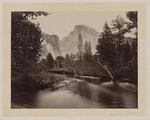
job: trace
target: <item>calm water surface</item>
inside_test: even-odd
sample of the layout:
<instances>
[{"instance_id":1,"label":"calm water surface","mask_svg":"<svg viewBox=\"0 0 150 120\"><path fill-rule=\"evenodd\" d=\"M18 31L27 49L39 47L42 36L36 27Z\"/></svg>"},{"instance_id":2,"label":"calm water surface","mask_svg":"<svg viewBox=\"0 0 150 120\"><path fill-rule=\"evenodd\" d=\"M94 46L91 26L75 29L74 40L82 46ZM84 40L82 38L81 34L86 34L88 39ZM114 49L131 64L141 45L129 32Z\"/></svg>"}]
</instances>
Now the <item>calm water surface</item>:
<instances>
[{"instance_id":1,"label":"calm water surface","mask_svg":"<svg viewBox=\"0 0 150 120\"><path fill-rule=\"evenodd\" d=\"M136 108L137 106L137 99L136 92L125 89L126 90L118 88L119 89L117 89L105 87L101 85L96 85L80 80L74 79L70 79L72 80L66 80L65 83L68 83L63 87L61 87L61 88L54 91L51 91L51 89L46 89L31 93L17 93L13 95L12 99L13 103L26 106L31 106L34 108Z\"/></svg>"}]
</instances>

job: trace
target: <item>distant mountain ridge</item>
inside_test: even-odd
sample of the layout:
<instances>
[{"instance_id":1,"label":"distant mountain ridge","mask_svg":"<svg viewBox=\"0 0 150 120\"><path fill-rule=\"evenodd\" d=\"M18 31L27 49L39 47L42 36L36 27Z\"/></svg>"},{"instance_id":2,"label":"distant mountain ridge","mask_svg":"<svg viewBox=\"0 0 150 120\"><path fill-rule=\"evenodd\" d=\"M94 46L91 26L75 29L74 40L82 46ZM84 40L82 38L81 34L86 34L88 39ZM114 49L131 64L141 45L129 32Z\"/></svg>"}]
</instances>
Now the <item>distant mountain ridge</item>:
<instances>
[{"instance_id":1,"label":"distant mountain ridge","mask_svg":"<svg viewBox=\"0 0 150 120\"><path fill-rule=\"evenodd\" d=\"M76 25L73 30L73 31L70 32L68 36L65 37L60 40L59 41L59 37L56 35L51 35L43 33L42 36L43 41L42 44L42 54L41 58L46 58L48 53L52 53L53 57L56 58L58 56L64 56L68 53L69 54L76 54L78 51L78 47L77 47L79 40L79 34L80 34L83 40L83 45L84 45L86 41L91 43L92 52L93 54L96 53L96 46L98 42L98 38L99 34L94 28L84 25ZM125 37L125 42L128 42L131 47L132 45L133 39L129 37Z\"/></svg>"},{"instance_id":2,"label":"distant mountain ridge","mask_svg":"<svg viewBox=\"0 0 150 120\"><path fill-rule=\"evenodd\" d=\"M92 51L92 53L95 53L96 51L95 46L96 48L97 43L98 33L94 28L84 25L76 25L73 30L69 35L65 37L60 40L60 47L62 55L65 56L68 52L68 54L75 53L79 50L78 49L77 47L79 34L81 34L81 36L83 40L83 44L85 44L86 40L87 41L91 43Z\"/></svg>"}]
</instances>

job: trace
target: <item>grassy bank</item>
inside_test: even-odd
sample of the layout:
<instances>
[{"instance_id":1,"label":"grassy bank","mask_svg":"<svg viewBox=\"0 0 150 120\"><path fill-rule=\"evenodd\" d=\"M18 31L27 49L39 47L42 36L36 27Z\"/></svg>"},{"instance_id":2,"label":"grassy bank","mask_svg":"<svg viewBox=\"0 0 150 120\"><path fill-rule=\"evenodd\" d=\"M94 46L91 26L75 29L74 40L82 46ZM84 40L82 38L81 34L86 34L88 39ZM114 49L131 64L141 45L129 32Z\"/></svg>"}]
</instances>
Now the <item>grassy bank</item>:
<instances>
[{"instance_id":1,"label":"grassy bank","mask_svg":"<svg viewBox=\"0 0 150 120\"><path fill-rule=\"evenodd\" d=\"M12 80L11 84L12 86L12 90L14 90L15 89L25 91L23 90L30 91L39 90L47 88L53 88L55 84L56 84L61 81L64 80L65 76L63 75L54 74L46 72L42 72L38 74L28 74L28 76L26 76L26 79L17 79L16 77L16 80Z\"/></svg>"}]
</instances>

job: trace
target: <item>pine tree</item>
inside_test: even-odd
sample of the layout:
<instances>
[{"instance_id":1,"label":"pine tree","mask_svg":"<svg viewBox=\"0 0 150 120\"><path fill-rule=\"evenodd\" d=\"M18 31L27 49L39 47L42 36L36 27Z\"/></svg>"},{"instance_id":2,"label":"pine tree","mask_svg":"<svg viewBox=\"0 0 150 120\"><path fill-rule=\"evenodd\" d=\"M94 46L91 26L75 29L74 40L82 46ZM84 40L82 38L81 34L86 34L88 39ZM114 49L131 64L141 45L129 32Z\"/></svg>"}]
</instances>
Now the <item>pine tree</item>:
<instances>
[{"instance_id":1,"label":"pine tree","mask_svg":"<svg viewBox=\"0 0 150 120\"><path fill-rule=\"evenodd\" d=\"M81 34L79 34L78 41L78 46L77 44L78 50L78 59L81 64L83 57L83 40Z\"/></svg>"},{"instance_id":2,"label":"pine tree","mask_svg":"<svg viewBox=\"0 0 150 120\"><path fill-rule=\"evenodd\" d=\"M84 45L84 53L88 53L88 42L86 41Z\"/></svg>"},{"instance_id":3,"label":"pine tree","mask_svg":"<svg viewBox=\"0 0 150 120\"><path fill-rule=\"evenodd\" d=\"M115 65L116 61L116 58L115 60L116 56L116 48L114 42L114 38L110 28L107 23L106 21L103 28L103 31L100 35L99 39L98 40L98 44L96 48L97 49L97 53L100 55L100 59L102 63L107 65L113 68L116 64Z\"/></svg>"},{"instance_id":4,"label":"pine tree","mask_svg":"<svg viewBox=\"0 0 150 120\"><path fill-rule=\"evenodd\" d=\"M127 18L132 22L128 22L128 31L130 32L131 29L135 28L136 30L135 34L136 36L134 40L133 38L133 41L132 48L134 52L133 51L133 55L135 53L136 55L137 49L137 45L138 41L137 43L138 35L138 28L137 30L138 24L137 25L138 19L138 15L137 11L130 11L128 12L127 13Z\"/></svg>"},{"instance_id":5,"label":"pine tree","mask_svg":"<svg viewBox=\"0 0 150 120\"><path fill-rule=\"evenodd\" d=\"M134 38L133 39L132 45L131 48L131 57L132 55L130 62L130 66L132 70L131 75L131 77L134 83L136 84L138 83L137 78L138 80L138 41L137 43L138 37L138 12L136 11L130 11L126 13L127 18L131 21L129 22L128 23L128 30L130 33L130 30L134 28L136 29L136 34L135 32L136 37Z\"/></svg>"},{"instance_id":6,"label":"pine tree","mask_svg":"<svg viewBox=\"0 0 150 120\"><path fill-rule=\"evenodd\" d=\"M88 42L86 41L84 45L84 61L90 63L92 62L92 55L91 46L90 42Z\"/></svg>"},{"instance_id":7,"label":"pine tree","mask_svg":"<svg viewBox=\"0 0 150 120\"><path fill-rule=\"evenodd\" d=\"M124 41L124 35L126 31L125 24L126 26L126 23L124 19L120 16L116 16L118 17L112 21L112 22L114 33L116 43L117 49L118 64L119 69L121 69L121 46Z\"/></svg>"},{"instance_id":8,"label":"pine tree","mask_svg":"<svg viewBox=\"0 0 150 120\"><path fill-rule=\"evenodd\" d=\"M55 61L58 65L59 68L63 68L64 66L65 58L62 56L57 56L55 60Z\"/></svg>"},{"instance_id":9,"label":"pine tree","mask_svg":"<svg viewBox=\"0 0 150 120\"><path fill-rule=\"evenodd\" d=\"M50 69L54 67L54 59L51 53L48 53L47 58L47 65L48 65Z\"/></svg>"},{"instance_id":10,"label":"pine tree","mask_svg":"<svg viewBox=\"0 0 150 120\"><path fill-rule=\"evenodd\" d=\"M91 43L89 41L88 48L89 60L89 62L92 62L92 52Z\"/></svg>"},{"instance_id":11,"label":"pine tree","mask_svg":"<svg viewBox=\"0 0 150 120\"><path fill-rule=\"evenodd\" d=\"M71 64L71 62L69 54L66 54L65 59L65 64L66 66L70 66Z\"/></svg>"},{"instance_id":12,"label":"pine tree","mask_svg":"<svg viewBox=\"0 0 150 120\"><path fill-rule=\"evenodd\" d=\"M87 40L84 45L84 61L87 62L88 60L88 50L89 48Z\"/></svg>"},{"instance_id":13,"label":"pine tree","mask_svg":"<svg viewBox=\"0 0 150 120\"><path fill-rule=\"evenodd\" d=\"M121 65L123 66L127 66L129 61L131 60L131 48L128 42L126 40L125 45L124 43L121 47L121 57L120 55L121 59Z\"/></svg>"},{"instance_id":14,"label":"pine tree","mask_svg":"<svg viewBox=\"0 0 150 120\"><path fill-rule=\"evenodd\" d=\"M129 11L129 13L128 11L126 15L127 17L132 23L128 24L128 26L129 24L128 29L137 28L138 23L137 25L138 19L137 17L138 15L137 11Z\"/></svg>"}]
</instances>

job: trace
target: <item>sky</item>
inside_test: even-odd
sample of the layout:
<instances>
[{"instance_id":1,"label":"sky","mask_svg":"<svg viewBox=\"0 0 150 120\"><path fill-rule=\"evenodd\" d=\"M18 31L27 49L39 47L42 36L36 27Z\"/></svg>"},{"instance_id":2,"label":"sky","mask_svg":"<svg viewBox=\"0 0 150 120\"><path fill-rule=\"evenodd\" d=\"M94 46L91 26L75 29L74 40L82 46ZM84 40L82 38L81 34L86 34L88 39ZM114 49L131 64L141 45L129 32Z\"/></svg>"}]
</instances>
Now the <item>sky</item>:
<instances>
[{"instance_id":1,"label":"sky","mask_svg":"<svg viewBox=\"0 0 150 120\"><path fill-rule=\"evenodd\" d=\"M58 35L59 39L61 39L66 36L68 36L70 32L74 30L75 25L86 25L91 27L95 29L96 31L101 32L102 32L103 28L103 26L106 20L107 21L109 25L110 24L112 20L116 18L119 15L126 19L126 12L110 12L112 11L106 12L74 12L68 11L70 12L52 12L51 15L47 16L42 16L38 17L36 21L34 22L39 22L42 32L46 33L51 35L54 34Z\"/></svg>"}]
</instances>

